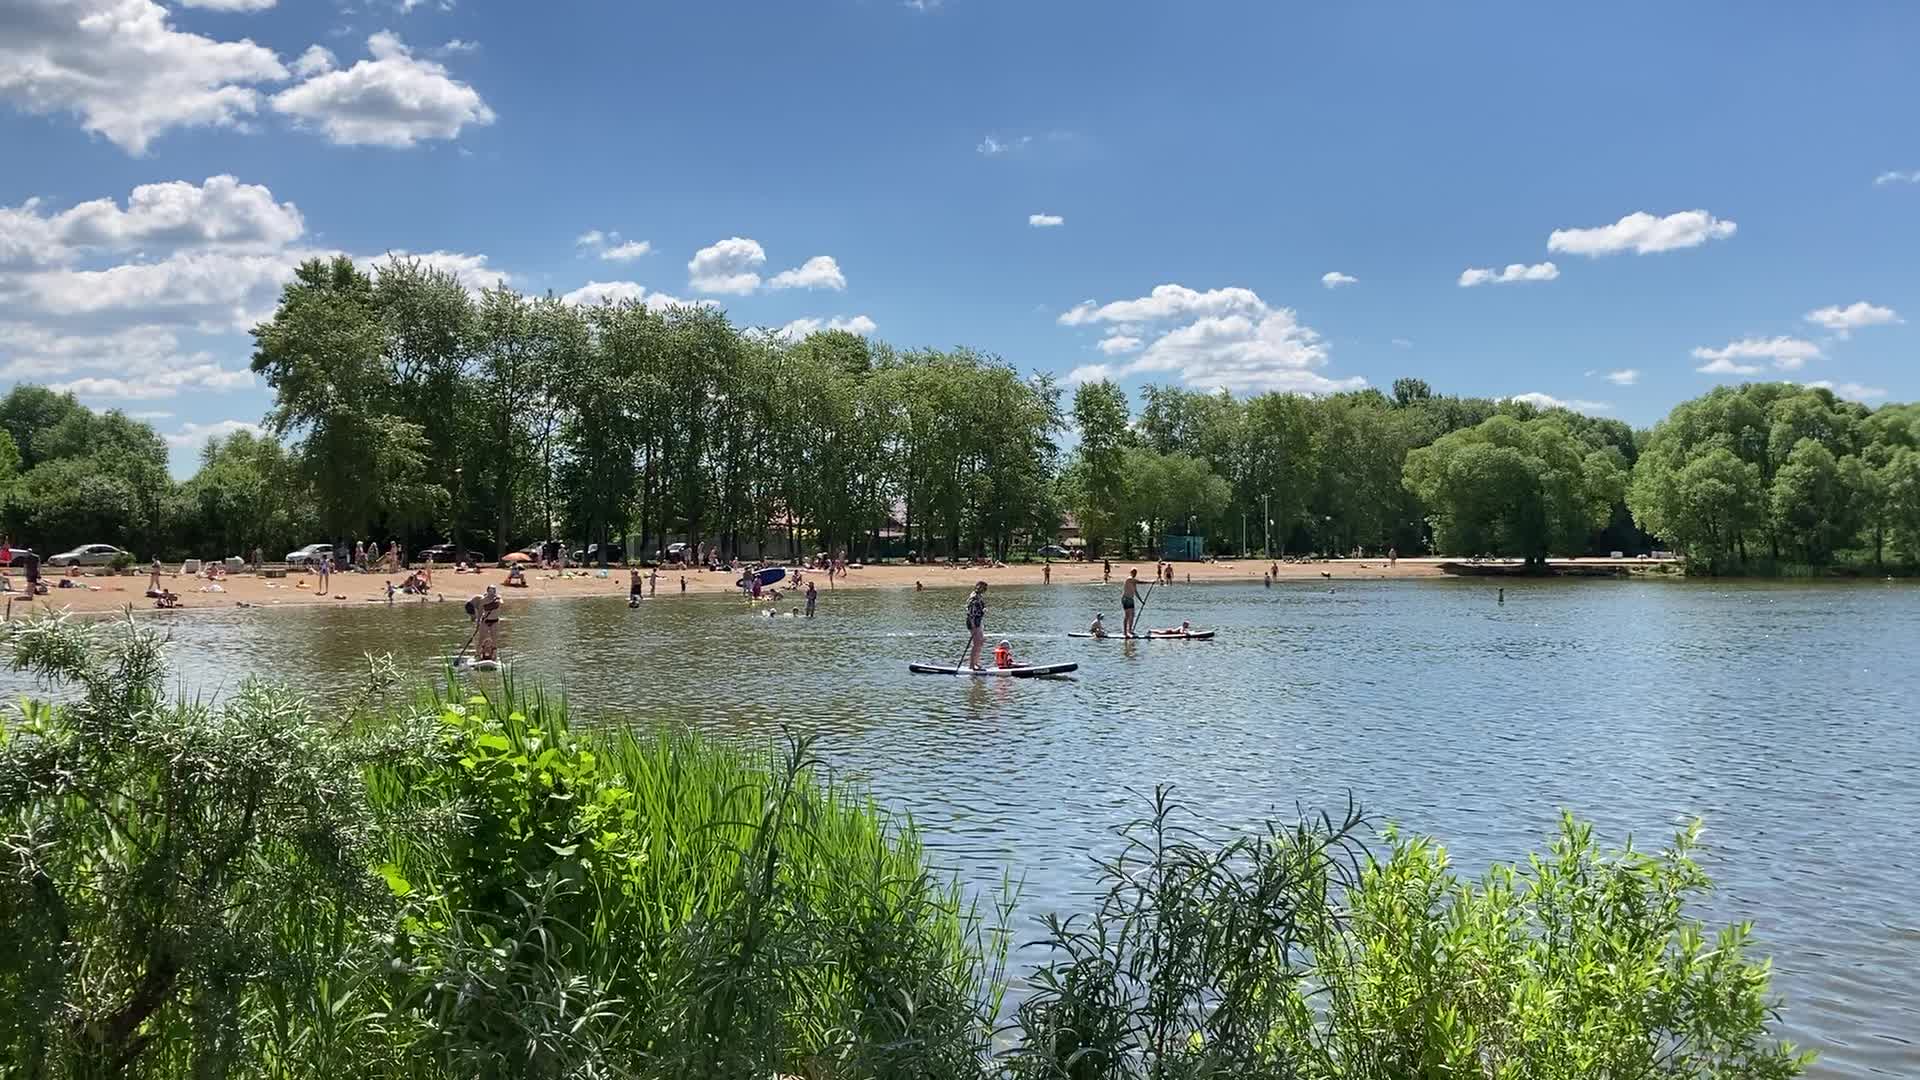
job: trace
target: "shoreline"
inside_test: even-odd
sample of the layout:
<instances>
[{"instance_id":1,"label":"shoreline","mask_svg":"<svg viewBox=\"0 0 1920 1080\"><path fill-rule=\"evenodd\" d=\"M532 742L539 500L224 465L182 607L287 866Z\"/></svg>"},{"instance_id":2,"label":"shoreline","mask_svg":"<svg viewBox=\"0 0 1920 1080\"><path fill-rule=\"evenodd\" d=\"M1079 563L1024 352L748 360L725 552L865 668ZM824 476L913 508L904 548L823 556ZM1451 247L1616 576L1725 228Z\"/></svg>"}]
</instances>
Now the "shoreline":
<instances>
[{"instance_id":1,"label":"shoreline","mask_svg":"<svg viewBox=\"0 0 1920 1080\"><path fill-rule=\"evenodd\" d=\"M204 591L206 580L163 571L161 584L178 595L182 606L169 612L258 610L386 603L386 581L400 582L404 574L336 573L330 581L330 595L314 596L315 574L294 570L279 579L240 572L222 578L219 592ZM1100 563L1058 562L983 567L937 564L887 564L854 568L829 582L824 573L804 570L801 589L784 588L782 602L801 603L807 580L824 594L843 589L967 589L978 579L1004 586L1045 584L1043 566L1051 566L1053 585L1069 586L1102 584ZM393 605L463 601L493 584L509 605L545 599L627 595L629 580L625 569L526 572L526 588L505 588L506 570L491 567L457 575L451 568L434 572L432 593L422 596L395 596ZM145 594L149 575L141 571L129 575L87 574L77 579L85 588L60 589L58 574L45 577L50 594L29 601L22 590L4 594L8 619L48 611L84 615L156 610ZM1391 566L1383 557L1280 563L1275 583L1450 578L1441 565L1465 561L1457 558L1402 558ZM1272 563L1256 561L1173 563L1175 583L1259 585ZM733 573L675 569L661 572L652 599L737 593ZM1551 566L1584 569L1619 567L1643 571L1673 564L1630 559L1552 560ZM1130 569L1141 570L1143 585L1150 585L1153 561L1114 561L1110 587L1118 588ZM1481 566L1519 565L1518 561L1484 561Z\"/></svg>"}]
</instances>

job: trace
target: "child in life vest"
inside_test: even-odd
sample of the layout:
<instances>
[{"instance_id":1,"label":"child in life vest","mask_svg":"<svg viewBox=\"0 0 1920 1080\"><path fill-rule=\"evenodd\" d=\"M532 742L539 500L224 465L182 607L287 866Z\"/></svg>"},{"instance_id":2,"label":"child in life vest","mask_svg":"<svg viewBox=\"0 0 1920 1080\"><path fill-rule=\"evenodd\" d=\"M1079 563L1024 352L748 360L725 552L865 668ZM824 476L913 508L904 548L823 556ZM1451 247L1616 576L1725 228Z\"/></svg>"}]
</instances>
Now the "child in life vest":
<instances>
[{"instance_id":1,"label":"child in life vest","mask_svg":"<svg viewBox=\"0 0 1920 1080\"><path fill-rule=\"evenodd\" d=\"M997 668L1006 669L1014 666L1013 657L1009 642L1003 639L995 648L993 654L995 664Z\"/></svg>"}]
</instances>

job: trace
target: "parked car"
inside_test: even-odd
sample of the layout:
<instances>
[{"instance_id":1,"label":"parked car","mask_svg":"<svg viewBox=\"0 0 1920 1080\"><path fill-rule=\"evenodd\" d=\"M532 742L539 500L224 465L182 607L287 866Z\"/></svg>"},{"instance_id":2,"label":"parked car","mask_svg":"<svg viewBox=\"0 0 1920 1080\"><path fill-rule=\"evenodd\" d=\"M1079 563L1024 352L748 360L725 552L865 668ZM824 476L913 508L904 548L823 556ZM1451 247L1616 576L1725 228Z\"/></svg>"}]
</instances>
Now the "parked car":
<instances>
[{"instance_id":1,"label":"parked car","mask_svg":"<svg viewBox=\"0 0 1920 1080\"><path fill-rule=\"evenodd\" d=\"M1067 559L1071 557L1069 551L1061 545L1055 544L1048 544L1038 549L1037 553L1041 558L1062 559Z\"/></svg>"},{"instance_id":2,"label":"parked car","mask_svg":"<svg viewBox=\"0 0 1920 1080\"><path fill-rule=\"evenodd\" d=\"M441 543L421 550L416 557L419 562L443 563L450 564L463 561L469 563L494 562L491 558L468 548L463 557L457 554L458 550L452 543Z\"/></svg>"},{"instance_id":3,"label":"parked car","mask_svg":"<svg viewBox=\"0 0 1920 1080\"><path fill-rule=\"evenodd\" d=\"M48 567L83 566L103 566L111 564L116 558L126 553L114 546L105 544L90 544L77 547L69 551L50 556L45 561Z\"/></svg>"},{"instance_id":4,"label":"parked car","mask_svg":"<svg viewBox=\"0 0 1920 1080\"><path fill-rule=\"evenodd\" d=\"M572 561L581 565L596 565L600 560L600 544L596 543L589 545L583 550L573 552L571 556ZM606 546L606 562L611 565L623 564L625 560L625 553L623 545L619 543L611 543Z\"/></svg>"},{"instance_id":5,"label":"parked car","mask_svg":"<svg viewBox=\"0 0 1920 1080\"><path fill-rule=\"evenodd\" d=\"M334 552L334 546L329 543L314 543L288 553L285 558L286 564L290 567L307 565L316 563L323 557Z\"/></svg>"},{"instance_id":6,"label":"parked car","mask_svg":"<svg viewBox=\"0 0 1920 1080\"><path fill-rule=\"evenodd\" d=\"M540 563L557 560L564 546L563 541L553 540L542 542L534 542L520 550Z\"/></svg>"}]
</instances>

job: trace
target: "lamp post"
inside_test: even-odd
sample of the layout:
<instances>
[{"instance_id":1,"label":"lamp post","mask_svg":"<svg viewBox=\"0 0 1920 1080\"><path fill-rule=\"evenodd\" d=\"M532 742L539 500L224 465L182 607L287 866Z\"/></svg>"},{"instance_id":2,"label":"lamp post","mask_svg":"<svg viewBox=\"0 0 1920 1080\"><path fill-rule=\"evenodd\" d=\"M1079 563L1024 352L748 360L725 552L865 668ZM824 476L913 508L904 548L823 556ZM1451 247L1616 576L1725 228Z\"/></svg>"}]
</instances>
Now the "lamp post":
<instances>
[{"instance_id":1,"label":"lamp post","mask_svg":"<svg viewBox=\"0 0 1920 1080\"><path fill-rule=\"evenodd\" d=\"M1271 559L1271 529L1272 523L1270 511L1270 496L1263 494L1263 518L1265 525L1263 532L1263 557Z\"/></svg>"}]
</instances>

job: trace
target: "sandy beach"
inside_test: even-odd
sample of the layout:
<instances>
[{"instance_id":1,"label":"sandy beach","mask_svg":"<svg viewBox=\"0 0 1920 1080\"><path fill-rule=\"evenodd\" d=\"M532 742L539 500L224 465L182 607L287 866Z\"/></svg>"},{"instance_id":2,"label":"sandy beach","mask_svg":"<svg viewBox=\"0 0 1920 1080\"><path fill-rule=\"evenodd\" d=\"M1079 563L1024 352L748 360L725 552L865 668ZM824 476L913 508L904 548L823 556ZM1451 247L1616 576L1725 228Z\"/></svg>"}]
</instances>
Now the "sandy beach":
<instances>
[{"instance_id":1,"label":"sandy beach","mask_svg":"<svg viewBox=\"0 0 1920 1080\"><path fill-rule=\"evenodd\" d=\"M315 595L316 575L298 569L278 578L239 573L222 578L216 593L204 578L180 576L177 565L162 572L162 584L181 598L179 613L239 608L270 609L329 604L386 604L386 582L400 583L404 574L335 573L326 596ZM823 572L800 571L822 591L846 589L963 589L980 579L999 585L1041 585L1045 579L1044 565L1023 563L996 567L893 564L855 568L829 582ZM50 594L28 602L20 573L11 574L15 591L1 593L9 619L48 609L82 615L118 612L130 605L141 611L155 610L145 593L149 576L143 571L125 576L90 571L63 590L57 570L47 578ZM1400 559L1394 566L1377 558L1280 563L1277 582L1444 577L1440 558ZM629 577L624 569L564 571L529 570L526 587L500 589L509 604L557 597L625 596ZM506 570L487 568L469 574L441 568L433 573L433 592L427 597L396 595L395 604L465 600L488 585L505 586ZM673 569L660 572L654 599L734 592L736 573ZM1271 563L1246 561L1175 564L1175 583L1260 583ZM1100 583L1100 563L1051 563L1051 584L1066 586ZM1155 563L1114 560L1112 585L1117 588L1129 569L1138 568L1148 582ZM1609 565L1613 560L1584 559L1578 565ZM791 570L785 594L797 601L800 594L790 590Z\"/></svg>"}]
</instances>

